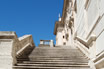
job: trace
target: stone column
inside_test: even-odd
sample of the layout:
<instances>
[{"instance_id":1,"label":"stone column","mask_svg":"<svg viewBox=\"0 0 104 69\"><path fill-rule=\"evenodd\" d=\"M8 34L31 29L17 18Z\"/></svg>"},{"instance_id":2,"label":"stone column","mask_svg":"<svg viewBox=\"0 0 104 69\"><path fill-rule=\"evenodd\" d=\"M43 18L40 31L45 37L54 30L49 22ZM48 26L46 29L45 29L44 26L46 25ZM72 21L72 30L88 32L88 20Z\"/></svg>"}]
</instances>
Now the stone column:
<instances>
[{"instance_id":1,"label":"stone column","mask_svg":"<svg viewBox=\"0 0 104 69\"><path fill-rule=\"evenodd\" d=\"M40 41L40 44L44 44L44 41Z\"/></svg>"},{"instance_id":2,"label":"stone column","mask_svg":"<svg viewBox=\"0 0 104 69\"><path fill-rule=\"evenodd\" d=\"M54 45L53 40L50 40L50 47L53 47Z\"/></svg>"}]
</instances>

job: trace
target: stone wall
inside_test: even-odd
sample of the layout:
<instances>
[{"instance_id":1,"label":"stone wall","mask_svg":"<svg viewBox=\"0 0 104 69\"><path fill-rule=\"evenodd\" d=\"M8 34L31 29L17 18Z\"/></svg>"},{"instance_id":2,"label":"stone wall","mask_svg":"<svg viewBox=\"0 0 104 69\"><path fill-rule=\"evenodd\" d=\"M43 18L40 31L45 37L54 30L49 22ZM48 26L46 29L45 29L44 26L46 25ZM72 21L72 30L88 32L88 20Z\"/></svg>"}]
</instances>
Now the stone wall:
<instances>
[{"instance_id":1,"label":"stone wall","mask_svg":"<svg viewBox=\"0 0 104 69\"><path fill-rule=\"evenodd\" d=\"M87 40L92 34L95 34L97 38L96 41L97 44L96 45L97 49L96 47L97 50L96 51L97 53L96 54L100 53L103 49L104 51L104 47L100 45L102 44L103 46L103 43L99 41L101 41L104 39L100 38L104 36L100 34L103 34L104 26L104 19L103 14L104 16L104 10L103 6L104 6L102 3L103 3L103 0L94 0L82 1L78 0L80 1L77 1L77 11L75 19L76 20L75 23L75 34L76 32L78 37L79 36Z\"/></svg>"},{"instance_id":2,"label":"stone wall","mask_svg":"<svg viewBox=\"0 0 104 69\"><path fill-rule=\"evenodd\" d=\"M85 0L82 1L75 1L77 2L76 6L77 4L77 10L75 14L76 14L75 21L74 20L75 25L74 23L75 28L75 32L77 32L77 35L83 37L81 38L85 38L86 32L87 34L86 28L87 30L86 20L86 16L85 18L86 14L84 7L85 9Z\"/></svg>"},{"instance_id":3,"label":"stone wall","mask_svg":"<svg viewBox=\"0 0 104 69\"><path fill-rule=\"evenodd\" d=\"M81 0L76 0L77 1L77 12L75 13L75 21L74 22L75 25L74 26L75 26L75 36L79 36L85 40L88 40L91 37L91 35L95 35L96 36L96 40L91 43L88 47L90 48L88 50L90 54L90 56L93 56L95 54L95 57L92 58L90 59L96 59L97 58L97 60L99 63L96 63L99 66L99 64L101 65L100 67L101 68L101 66L104 66L104 64L101 65L100 60L101 62L104 62L104 61L102 61L103 59L97 58L98 54L102 54L102 51L104 51L104 46L103 45L104 45L104 42L103 41L104 41L104 4L103 4L104 3L104 0L83 0L82 2ZM83 42L82 42L83 43ZM91 54L92 54L92 55ZM102 56L102 55L101 56ZM99 67L98 68L99 68Z\"/></svg>"}]
</instances>

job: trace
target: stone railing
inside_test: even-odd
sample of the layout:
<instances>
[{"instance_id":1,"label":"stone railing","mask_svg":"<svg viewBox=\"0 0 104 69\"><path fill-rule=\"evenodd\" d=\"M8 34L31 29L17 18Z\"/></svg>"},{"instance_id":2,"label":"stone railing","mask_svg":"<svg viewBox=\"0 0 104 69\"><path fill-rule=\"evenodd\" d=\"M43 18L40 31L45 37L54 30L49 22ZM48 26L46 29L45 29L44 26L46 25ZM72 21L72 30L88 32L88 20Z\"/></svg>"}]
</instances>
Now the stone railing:
<instances>
[{"instance_id":1,"label":"stone railing","mask_svg":"<svg viewBox=\"0 0 104 69\"><path fill-rule=\"evenodd\" d=\"M19 44L22 46L18 46L18 43L17 46L17 51L16 49L17 53L16 51L17 55L17 56L21 54L28 46L33 47L31 46L35 46L32 38L32 35L26 35L24 36L19 38Z\"/></svg>"},{"instance_id":2,"label":"stone railing","mask_svg":"<svg viewBox=\"0 0 104 69\"><path fill-rule=\"evenodd\" d=\"M78 48L89 58L90 53L89 52L88 48L78 41L76 39L75 44L75 46Z\"/></svg>"},{"instance_id":3,"label":"stone railing","mask_svg":"<svg viewBox=\"0 0 104 69\"><path fill-rule=\"evenodd\" d=\"M104 67L104 51L100 52L97 56L96 49L97 51L96 47L97 49L96 44L96 39L97 39L95 35L90 35L88 39L86 40L83 39L77 36L75 39L75 43L76 41L75 45L89 58L89 64L91 68L92 69L103 69Z\"/></svg>"},{"instance_id":4,"label":"stone railing","mask_svg":"<svg viewBox=\"0 0 104 69\"><path fill-rule=\"evenodd\" d=\"M96 50L95 46L96 36L95 35L91 35L89 38L89 39L86 40L78 36L75 37L75 39L76 43L80 44L80 46L76 46L81 50L82 50L85 55L89 58L91 59L95 57L96 57L96 52L95 48ZM88 55L88 53L89 53L89 54Z\"/></svg>"},{"instance_id":5,"label":"stone railing","mask_svg":"<svg viewBox=\"0 0 104 69\"><path fill-rule=\"evenodd\" d=\"M40 47L46 47L46 46L50 47L54 47L54 43L53 40L40 40L39 48Z\"/></svg>"},{"instance_id":6,"label":"stone railing","mask_svg":"<svg viewBox=\"0 0 104 69\"><path fill-rule=\"evenodd\" d=\"M20 56L25 54L24 50L25 52L27 50L28 52L28 49L32 49L36 46L35 45L33 42L32 36L30 35L26 35L22 37L19 38L19 40L15 32L0 32L0 68L3 69L12 69L12 66L17 63L17 57L21 57Z\"/></svg>"}]
</instances>

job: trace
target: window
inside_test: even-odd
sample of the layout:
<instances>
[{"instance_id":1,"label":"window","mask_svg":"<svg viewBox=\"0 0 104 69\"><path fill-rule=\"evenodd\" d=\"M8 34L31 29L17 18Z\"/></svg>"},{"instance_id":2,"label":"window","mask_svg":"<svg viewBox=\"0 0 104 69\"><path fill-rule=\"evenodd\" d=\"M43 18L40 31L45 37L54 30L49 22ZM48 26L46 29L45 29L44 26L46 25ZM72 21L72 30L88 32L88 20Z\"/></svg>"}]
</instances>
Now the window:
<instances>
[{"instance_id":1,"label":"window","mask_svg":"<svg viewBox=\"0 0 104 69\"><path fill-rule=\"evenodd\" d=\"M65 38L65 36L62 37Z\"/></svg>"}]
</instances>

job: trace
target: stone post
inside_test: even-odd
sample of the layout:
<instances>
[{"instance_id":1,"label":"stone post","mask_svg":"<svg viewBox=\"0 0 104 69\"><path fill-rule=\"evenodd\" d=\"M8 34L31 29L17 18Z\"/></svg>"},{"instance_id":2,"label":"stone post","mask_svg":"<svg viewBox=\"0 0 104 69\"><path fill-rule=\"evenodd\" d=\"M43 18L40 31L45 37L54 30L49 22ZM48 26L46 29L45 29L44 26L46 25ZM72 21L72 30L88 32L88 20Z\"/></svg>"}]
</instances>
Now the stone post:
<instances>
[{"instance_id":1,"label":"stone post","mask_svg":"<svg viewBox=\"0 0 104 69\"><path fill-rule=\"evenodd\" d=\"M50 47L53 47L54 45L53 40L50 40Z\"/></svg>"},{"instance_id":2,"label":"stone post","mask_svg":"<svg viewBox=\"0 0 104 69\"><path fill-rule=\"evenodd\" d=\"M40 41L40 44L44 44L44 41Z\"/></svg>"}]
</instances>

